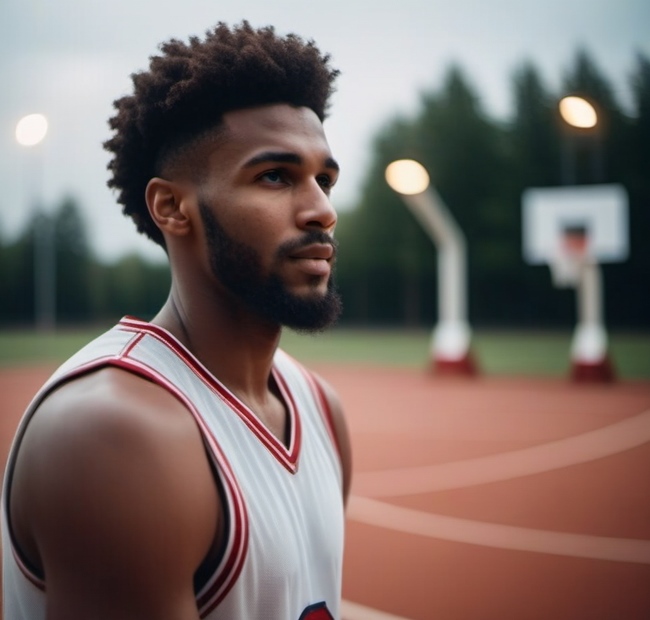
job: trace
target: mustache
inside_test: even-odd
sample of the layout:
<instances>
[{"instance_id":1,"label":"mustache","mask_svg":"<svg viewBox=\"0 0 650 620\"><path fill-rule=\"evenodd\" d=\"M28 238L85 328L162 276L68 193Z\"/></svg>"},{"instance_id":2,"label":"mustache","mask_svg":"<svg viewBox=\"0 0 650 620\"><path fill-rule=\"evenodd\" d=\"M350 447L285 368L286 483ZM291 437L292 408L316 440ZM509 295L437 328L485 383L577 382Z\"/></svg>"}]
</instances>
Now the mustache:
<instances>
[{"instance_id":1,"label":"mustache","mask_svg":"<svg viewBox=\"0 0 650 620\"><path fill-rule=\"evenodd\" d=\"M278 256L283 258L289 256L296 251L308 246L315 244L320 244L331 245L334 251L333 258L336 257L338 246L338 241L331 235L322 231L316 230L310 230L300 237L296 239L283 243L278 249Z\"/></svg>"}]
</instances>

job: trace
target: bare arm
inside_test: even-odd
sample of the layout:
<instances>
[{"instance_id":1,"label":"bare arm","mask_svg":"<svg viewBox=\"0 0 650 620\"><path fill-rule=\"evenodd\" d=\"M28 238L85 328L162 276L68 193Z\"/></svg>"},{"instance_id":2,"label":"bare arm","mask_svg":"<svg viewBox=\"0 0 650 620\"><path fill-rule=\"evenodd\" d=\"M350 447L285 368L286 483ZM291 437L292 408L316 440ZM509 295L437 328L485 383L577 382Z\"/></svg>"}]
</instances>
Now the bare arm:
<instances>
[{"instance_id":1,"label":"bare arm","mask_svg":"<svg viewBox=\"0 0 650 620\"><path fill-rule=\"evenodd\" d=\"M219 500L198 430L185 408L166 391L141 379L115 369L107 369L62 387L43 403L30 424L19 455L11 496L12 520L17 537L36 566L41 566L46 580L48 620L115 619L173 620L198 618L193 589L193 575L213 542L219 514Z\"/></svg>"}]
</instances>

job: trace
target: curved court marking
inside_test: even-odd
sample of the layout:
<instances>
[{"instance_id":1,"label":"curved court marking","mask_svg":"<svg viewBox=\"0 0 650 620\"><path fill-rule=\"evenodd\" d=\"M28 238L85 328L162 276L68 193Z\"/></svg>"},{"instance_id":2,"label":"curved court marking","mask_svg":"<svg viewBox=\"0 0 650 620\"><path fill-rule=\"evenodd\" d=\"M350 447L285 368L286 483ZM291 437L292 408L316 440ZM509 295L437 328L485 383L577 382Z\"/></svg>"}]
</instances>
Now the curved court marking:
<instances>
[{"instance_id":1,"label":"curved court marking","mask_svg":"<svg viewBox=\"0 0 650 620\"><path fill-rule=\"evenodd\" d=\"M347 620L408 620L407 618L391 614L344 600L343 599L341 606L342 619Z\"/></svg>"},{"instance_id":2,"label":"curved court marking","mask_svg":"<svg viewBox=\"0 0 650 620\"><path fill-rule=\"evenodd\" d=\"M557 532L497 524L421 512L358 496L350 496L346 515L353 520L406 533L451 541L498 548L543 553L582 558L650 564L650 540L625 539Z\"/></svg>"},{"instance_id":3,"label":"curved court marking","mask_svg":"<svg viewBox=\"0 0 650 620\"><path fill-rule=\"evenodd\" d=\"M640 414L605 427L574 436L519 450L460 461L424 466L369 472L355 473L353 486L354 492L358 495L377 497L394 497L459 488L511 479L561 468L616 454L641 445L650 441L650 409Z\"/></svg>"}]
</instances>

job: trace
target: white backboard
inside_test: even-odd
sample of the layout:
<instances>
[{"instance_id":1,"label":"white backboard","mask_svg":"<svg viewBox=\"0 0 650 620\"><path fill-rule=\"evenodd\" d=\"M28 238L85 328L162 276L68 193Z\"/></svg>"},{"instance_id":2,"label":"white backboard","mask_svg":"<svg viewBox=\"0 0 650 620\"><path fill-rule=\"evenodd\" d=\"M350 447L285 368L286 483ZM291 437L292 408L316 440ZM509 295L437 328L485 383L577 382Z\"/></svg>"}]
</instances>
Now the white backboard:
<instances>
[{"instance_id":1,"label":"white backboard","mask_svg":"<svg viewBox=\"0 0 650 620\"><path fill-rule=\"evenodd\" d=\"M628 200L626 189L618 184L609 184L525 189L522 198L522 212L523 254L527 264L550 264L557 256L563 237L567 230L577 228L585 230L587 238L586 254L598 262L621 262L627 259L629 247Z\"/></svg>"}]
</instances>

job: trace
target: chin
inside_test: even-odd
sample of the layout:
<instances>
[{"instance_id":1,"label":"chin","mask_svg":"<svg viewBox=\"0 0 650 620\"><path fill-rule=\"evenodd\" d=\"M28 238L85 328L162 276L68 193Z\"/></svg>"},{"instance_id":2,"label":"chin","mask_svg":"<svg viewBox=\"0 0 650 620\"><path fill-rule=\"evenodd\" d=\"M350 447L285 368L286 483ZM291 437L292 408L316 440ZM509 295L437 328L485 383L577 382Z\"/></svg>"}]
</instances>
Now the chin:
<instances>
[{"instance_id":1,"label":"chin","mask_svg":"<svg viewBox=\"0 0 650 620\"><path fill-rule=\"evenodd\" d=\"M292 285L288 283L285 283L285 290L293 295L307 299L314 298L325 297L328 293L331 286L331 276L312 276L307 283L303 282Z\"/></svg>"},{"instance_id":2,"label":"chin","mask_svg":"<svg viewBox=\"0 0 650 620\"><path fill-rule=\"evenodd\" d=\"M307 302L318 302L325 299L328 296L329 290L326 283L316 287L312 286L306 287L301 287L295 290L289 291L291 295L297 299Z\"/></svg>"}]
</instances>

